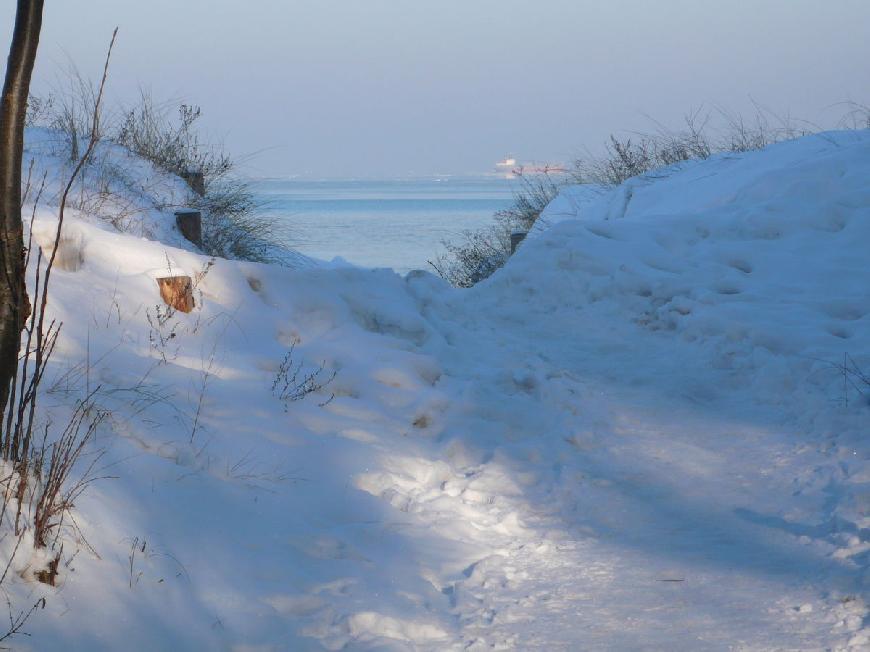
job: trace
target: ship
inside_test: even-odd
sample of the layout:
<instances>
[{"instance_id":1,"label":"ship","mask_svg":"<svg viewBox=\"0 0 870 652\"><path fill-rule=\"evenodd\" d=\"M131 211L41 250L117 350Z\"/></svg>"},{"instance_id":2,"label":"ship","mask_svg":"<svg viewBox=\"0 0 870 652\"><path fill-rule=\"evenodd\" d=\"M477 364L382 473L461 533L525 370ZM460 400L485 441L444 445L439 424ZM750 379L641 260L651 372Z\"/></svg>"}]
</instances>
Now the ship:
<instances>
[{"instance_id":1,"label":"ship","mask_svg":"<svg viewBox=\"0 0 870 652\"><path fill-rule=\"evenodd\" d=\"M495 168L497 172L504 173L513 173L517 166L517 159L513 157L509 156L495 164Z\"/></svg>"},{"instance_id":2,"label":"ship","mask_svg":"<svg viewBox=\"0 0 870 652\"><path fill-rule=\"evenodd\" d=\"M495 164L494 170L497 175L510 179L515 178L521 166L518 165L517 159L510 155Z\"/></svg>"},{"instance_id":3,"label":"ship","mask_svg":"<svg viewBox=\"0 0 870 652\"><path fill-rule=\"evenodd\" d=\"M516 158L509 156L495 164L495 172L508 178L513 178L530 175L558 175L567 173L568 168L561 164L548 163L542 164L535 163L523 164L519 164Z\"/></svg>"}]
</instances>

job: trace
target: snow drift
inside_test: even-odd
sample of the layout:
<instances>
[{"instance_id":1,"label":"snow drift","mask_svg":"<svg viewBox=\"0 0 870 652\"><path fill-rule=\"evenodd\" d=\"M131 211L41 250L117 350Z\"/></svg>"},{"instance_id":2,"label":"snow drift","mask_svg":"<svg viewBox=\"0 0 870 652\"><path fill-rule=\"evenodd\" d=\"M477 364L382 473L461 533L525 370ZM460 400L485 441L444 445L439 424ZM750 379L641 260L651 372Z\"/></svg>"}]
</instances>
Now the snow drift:
<instances>
[{"instance_id":1,"label":"snow drift","mask_svg":"<svg viewBox=\"0 0 870 652\"><path fill-rule=\"evenodd\" d=\"M67 234L82 252L80 263L55 273L52 314L64 323L44 406L47 415L93 387L111 416L94 445L106 451L111 478L94 485L76 505L77 530L66 533L60 589L16 579L12 594L21 602L46 593L47 609L35 616L20 649L114 650L203 649L242 651L319 650L867 649L867 593L870 390L859 376L870 371L870 132L824 133L741 155L723 155L630 180L618 188L566 190L505 268L470 291L457 291L423 271L401 277L387 270L288 268L205 258L177 239L169 216L155 209L146 239L114 231L87 212L69 219ZM270 390L290 346L302 373L335 372L334 381L300 401L282 402ZM199 278L194 313L164 316L154 278L169 267ZM50 227L54 210L38 208L34 234Z\"/></svg>"}]
</instances>

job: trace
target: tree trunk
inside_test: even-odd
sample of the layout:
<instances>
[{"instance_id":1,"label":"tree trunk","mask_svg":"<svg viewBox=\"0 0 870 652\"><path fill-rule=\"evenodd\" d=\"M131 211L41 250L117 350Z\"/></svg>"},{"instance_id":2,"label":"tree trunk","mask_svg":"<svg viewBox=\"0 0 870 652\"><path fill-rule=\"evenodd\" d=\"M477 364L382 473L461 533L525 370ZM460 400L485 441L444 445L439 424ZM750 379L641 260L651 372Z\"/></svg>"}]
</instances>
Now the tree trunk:
<instances>
[{"instance_id":1,"label":"tree trunk","mask_svg":"<svg viewBox=\"0 0 870 652\"><path fill-rule=\"evenodd\" d=\"M9 397L10 384L16 373L22 330L30 310L25 284L24 249L21 209L21 175L25 120L31 77L36 55L41 27L44 0L18 0L16 17L0 104L0 410L5 410Z\"/></svg>"}]
</instances>

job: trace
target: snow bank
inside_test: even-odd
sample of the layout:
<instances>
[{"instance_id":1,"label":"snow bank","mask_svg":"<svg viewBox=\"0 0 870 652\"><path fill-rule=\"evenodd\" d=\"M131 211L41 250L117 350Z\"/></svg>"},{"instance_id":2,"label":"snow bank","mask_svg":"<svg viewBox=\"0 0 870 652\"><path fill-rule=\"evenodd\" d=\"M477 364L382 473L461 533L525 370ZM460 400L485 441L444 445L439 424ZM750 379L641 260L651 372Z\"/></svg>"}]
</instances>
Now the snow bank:
<instances>
[{"instance_id":1,"label":"snow bank","mask_svg":"<svg viewBox=\"0 0 870 652\"><path fill-rule=\"evenodd\" d=\"M865 245L870 235L870 188L866 182L870 166L867 131L827 133L778 144L760 152L721 155L629 181L609 192L568 188L543 217L559 215L563 223L547 231L539 241L530 243L490 285L500 287L516 284L534 296L523 301L523 309L547 313L569 306L613 326L632 322L646 330L664 332L669 347L675 343L693 343L702 348L701 360L726 372L731 386L749 382L762 399L802 403L814 396L829 402L825 387L846 352L862 369L870 366L865 356L870 326L870 300ZM799 397L790 392L809 378L808 396Z\"/></svg>"},{"instance_id":2,"label":"snow bank","mask_svg":"<svg viewBox=\"0 0 870 652\"><path fill-rule=\"evenodd\" d=\"M295 650L862 649L868 640L866 567L870 543L867 388L843 383L842 356L870 371L870 268L865 261L870 228L870 133L827 133L739 156L724 156L630 181L617 189L569 189L547 212L552 224L524 243L506 267L472 290L458 292L429 274L343 268L294 269L205 258L154 225L148 240L117 232L92 214L72 215L67 231L84 244L81 264L56 271L51 300L52 315L65 322L43 405L47 417L90 388L112 416L97 441L115 479L95 483L76 505L77 531L67 530L59 589L14 580L16 604L47 593L47 609L35 615L21 650ZM283 403L270 390L290 346L303 375L322 368L336 379L300 402ZM152 272L169 265L197 277L196 309L166 316ZM52 226L52 210L37 213L34 234Z\"/></svg>"},{"instance_id":3,"label":"snow bank","mask_svg":"<svg viewBox=\"0 0 870 652\"><path fill-rule=\"evenodd\" d=\"M196 205L196 198L187 183L176 175L166 172L122 147L107 140L97 144L88 163L83 168L69 195L67 210L81 220L104 229L163 243L179 249L198 251L196 247L182 236L176 224L174 211ZM29 172L30 202L34 202L38 193L40 206L56 209L76 162L70 160L70 146L63 132L41 127L31 127L26 130L23 162ZM281 244L270 247L271 258L286 266L295 268L315 266L315 261Z\"/></svg>"}]
</instances>

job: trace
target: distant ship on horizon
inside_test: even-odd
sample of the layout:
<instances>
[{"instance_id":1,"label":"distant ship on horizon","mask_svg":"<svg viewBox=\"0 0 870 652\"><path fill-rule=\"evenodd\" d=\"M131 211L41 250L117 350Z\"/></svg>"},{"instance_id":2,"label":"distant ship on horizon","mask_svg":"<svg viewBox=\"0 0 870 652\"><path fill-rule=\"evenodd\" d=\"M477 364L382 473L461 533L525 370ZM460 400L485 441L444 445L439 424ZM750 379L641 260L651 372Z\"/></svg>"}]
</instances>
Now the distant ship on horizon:
<instances>
[{"instance_id":1,"label":"distant ship on horizon","mask_svg":"<svg viewBox=\"0 0 870 652\"><path fill-rule=\"evenodd\" d=\"M518 164L517 159L509 154L507 157L495 164L495 171L497 174L504 175L509 178L513 178L517 174Z\"/></svg>"},{"instance_id":2,"label":"distant ship on horizon","mask_svg":"<svg viewBox=\"0 0 870 652\"><path fill-rule=\"evenodd\" d=\"M557 174L564 173L568 170L561 164L545 163L547 164L522 164L514 157L510 155L495 164L495 173L506 176L509 178L531 174Z\"/></svg>"}]
</instances>

